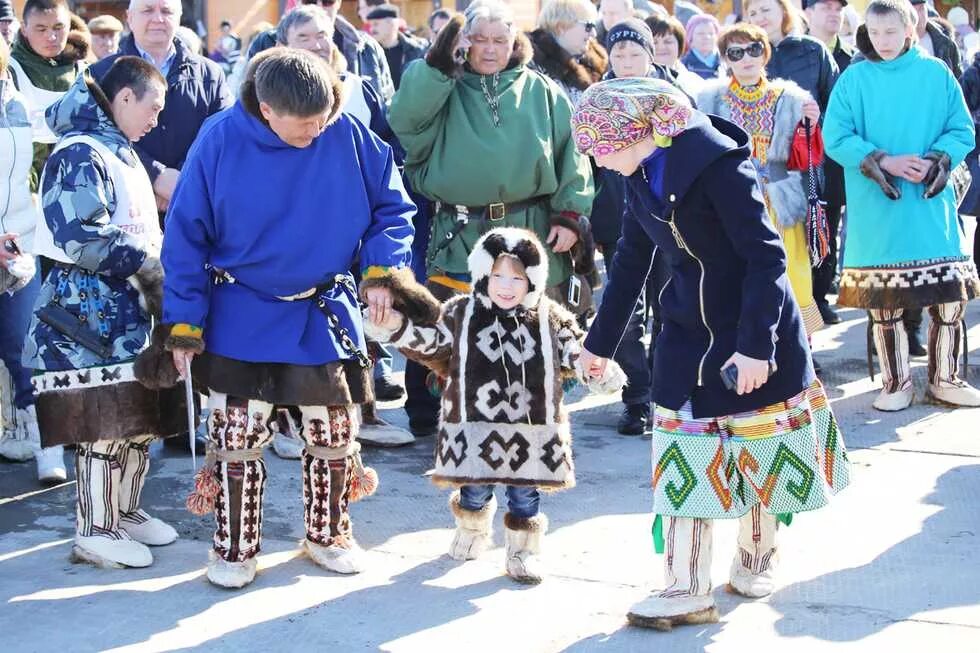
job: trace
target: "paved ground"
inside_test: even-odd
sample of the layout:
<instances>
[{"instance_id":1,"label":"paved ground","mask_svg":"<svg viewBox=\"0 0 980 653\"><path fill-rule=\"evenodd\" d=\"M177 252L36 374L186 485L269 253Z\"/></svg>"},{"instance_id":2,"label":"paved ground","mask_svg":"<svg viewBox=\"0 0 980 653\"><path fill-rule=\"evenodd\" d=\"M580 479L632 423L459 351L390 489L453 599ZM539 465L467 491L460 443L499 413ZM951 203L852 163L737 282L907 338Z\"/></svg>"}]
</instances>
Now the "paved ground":
<instances>
[{"instance_id":1,"label":"paved ground","mask_svg":"<svg viewBox=\"0 0 980 653\"><path fill-rule=\"evenodd\" d=\"M423 477L431 462L431 438L399 450L368 450L365 460L381 473L380 493L354 506L355 532L369 554L371 570L354 578L329 575L295 553L301 530L299 464L266 454L270 472L263 554L256 583L237 593L211 587L202 574L212 523L180 508L191 483L190 460L155 449L154 468L147 485L145 507L177 526L182 539L155 552L156 564L145 570L103 571L67 562L73 523L74 484L39 491L30 465L0 464L0 649L7 651L179 650L440 651L776 651L913 651L939 646L945 652L980 651L980 512L975 504L980 486L980 409L952 411L921 403L898 415L878 413L869 407L876 390L864 371L865 320L858 311L844 311L845 323L818 334L815 347L851 452L853 483L829 509L799 517L780 533L779 589L770 599L752 602L715 590L723 621L666 634L628 628L623 617L629 606L662 582L661 560L653 554L650 536L649 439L619 437L612 426L620 406L612 400L572 398L578 488L543 500L552 521L545 557L549 579L535 588L518 587L502 575L502 533L497 532L497 548L478 561L460 564L443 555L452 536L445 495ZM716 529L714 582L723 588L734 545L734 523ZM974 358L980 364L980 303L969 311ZM920 396L924 383L924 360L916 363L915 376ZM384 416L404 424L404 414L394 403ZM980 366L973 365L971 380L980 385Z\"/></svg>"}]
</instances>

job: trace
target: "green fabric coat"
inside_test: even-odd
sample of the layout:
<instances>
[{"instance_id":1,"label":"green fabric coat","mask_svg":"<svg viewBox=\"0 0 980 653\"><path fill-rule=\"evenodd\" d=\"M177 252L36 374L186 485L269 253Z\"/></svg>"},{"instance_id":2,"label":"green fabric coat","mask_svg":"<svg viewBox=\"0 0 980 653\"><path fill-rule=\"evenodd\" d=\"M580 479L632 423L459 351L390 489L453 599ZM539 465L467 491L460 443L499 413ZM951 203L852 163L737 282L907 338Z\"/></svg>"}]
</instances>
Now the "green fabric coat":
<instances>
[{"instance_id":1,"label":"green fabric coat","mask_svg":"<svg viewBox=\"0 0 980 653\"><path fill-rule=\"evenodd\" d=\"M492 77L466 71L457 81L420 60L406 69L390 110L389 123L407 152L405 170L413 189L431 199L450 205L483 206L495 202L512 203L542 196L547 200L535 207L509 215L501 221L487 224L473 217L461 233L433 258L434 249L454 226L456 215L451 206L434 215L427 263L428 273L467 274L467 256L483 232L492 226L514 226L532 229L544 243L554 220L563 213L590 214L594 192L589 162L574 147L571 128L572 105L555 83L525 66L531 54L525 38L518 39L510 67L499 75L498 85L500 126L495 126L492 113L480 80L482 76L492 93ZM572 273L570 254L556 255L549 249L549 287L565 282Z\"/></svg>"}]
</instances>

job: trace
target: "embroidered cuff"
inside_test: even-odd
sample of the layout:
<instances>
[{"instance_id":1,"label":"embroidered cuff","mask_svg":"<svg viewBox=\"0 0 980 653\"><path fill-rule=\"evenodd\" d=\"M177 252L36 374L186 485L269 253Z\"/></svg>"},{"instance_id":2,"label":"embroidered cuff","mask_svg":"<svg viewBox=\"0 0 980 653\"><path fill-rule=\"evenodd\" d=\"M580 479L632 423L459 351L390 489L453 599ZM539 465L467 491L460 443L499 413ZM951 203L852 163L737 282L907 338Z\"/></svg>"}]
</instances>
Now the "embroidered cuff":
<instances>
[{"instance_id":1,"label":"embroidered cuff","mask_svg":"<svg viewBox=\"0 0 980 653\"><path fill-rule=\"evenodd\" d=\"M189 349L199 354L204 350L203 333L203 329L190 324L178 323L171 328L170 333L164 343L164 348L169 351L175 349Z\"/></svg>"},{"instance_id":2,"label":"embroidered cuff","mask_svg":"<svg viewBox=\"0 0 980 653\"><path fill-rule=\"evenodd\" d=\"M369 266L363 270L361 276L362 280L366 280L379 278L389 276L394 268L386 266Z\"/></svg>"},{"instance_id":3,"label":"embroidered cuff","mask_svg":"<svg viewBox=\"0 0 980 653\"><path fill-rule=\"evenodd\" d=\"M173 326L170 333L171 337L187 337L203 339L203 329L200 327L188 324L180 323Z\"/></svg>"}]
</instances>

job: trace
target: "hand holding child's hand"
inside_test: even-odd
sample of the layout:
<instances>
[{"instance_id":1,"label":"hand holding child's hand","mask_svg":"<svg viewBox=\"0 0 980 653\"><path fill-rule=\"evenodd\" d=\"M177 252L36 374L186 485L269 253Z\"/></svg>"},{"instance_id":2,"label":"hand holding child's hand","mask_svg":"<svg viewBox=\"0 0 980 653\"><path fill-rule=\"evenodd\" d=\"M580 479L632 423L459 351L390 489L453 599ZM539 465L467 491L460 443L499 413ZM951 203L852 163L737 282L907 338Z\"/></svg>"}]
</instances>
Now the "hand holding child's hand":
<instances>
[{"instance_id":1,"label":"hand holding child's hand","mask_svg":"<svg viewBox=\"0 0 980 653\"><path fill-rule=\"evenodd\" d=\"M583 347L579 356L579 365L584 375L591 378L600 379L603 377L609 359L599 357Z\"/></svg>"},{"instance_id":2,"label":"hand holding child's hand","mask_svg":"<svg viewBox=\"0 0 980 653\"><path fill-rule=\"evenodd\" d=\"M403 314L394 309L389 309L386 314L386 317L384 321L380 326L388 331L395 332L402 326L404 319Z\"/></svg>"}]
</instances>

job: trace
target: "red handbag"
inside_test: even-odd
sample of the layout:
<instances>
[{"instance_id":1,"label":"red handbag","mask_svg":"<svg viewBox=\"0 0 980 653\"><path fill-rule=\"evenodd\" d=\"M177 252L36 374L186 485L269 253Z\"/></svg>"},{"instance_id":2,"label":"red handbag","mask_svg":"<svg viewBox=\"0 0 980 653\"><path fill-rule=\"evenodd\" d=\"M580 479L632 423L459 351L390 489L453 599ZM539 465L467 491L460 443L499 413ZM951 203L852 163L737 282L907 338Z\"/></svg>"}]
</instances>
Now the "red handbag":
<instances>
[{"instance_id":1,"label":"red handbag","mask_svg":"<svg viewBox=\"0 0 980 653\"><path fill-rule=\"evenodd\" d=\"M787 170L806 172L809 166L821 166L824 160L824 143L819 125L810 125L808 119L804 118L797 126L794 133L787 163Z\"/></svg>"}]
</instances>

